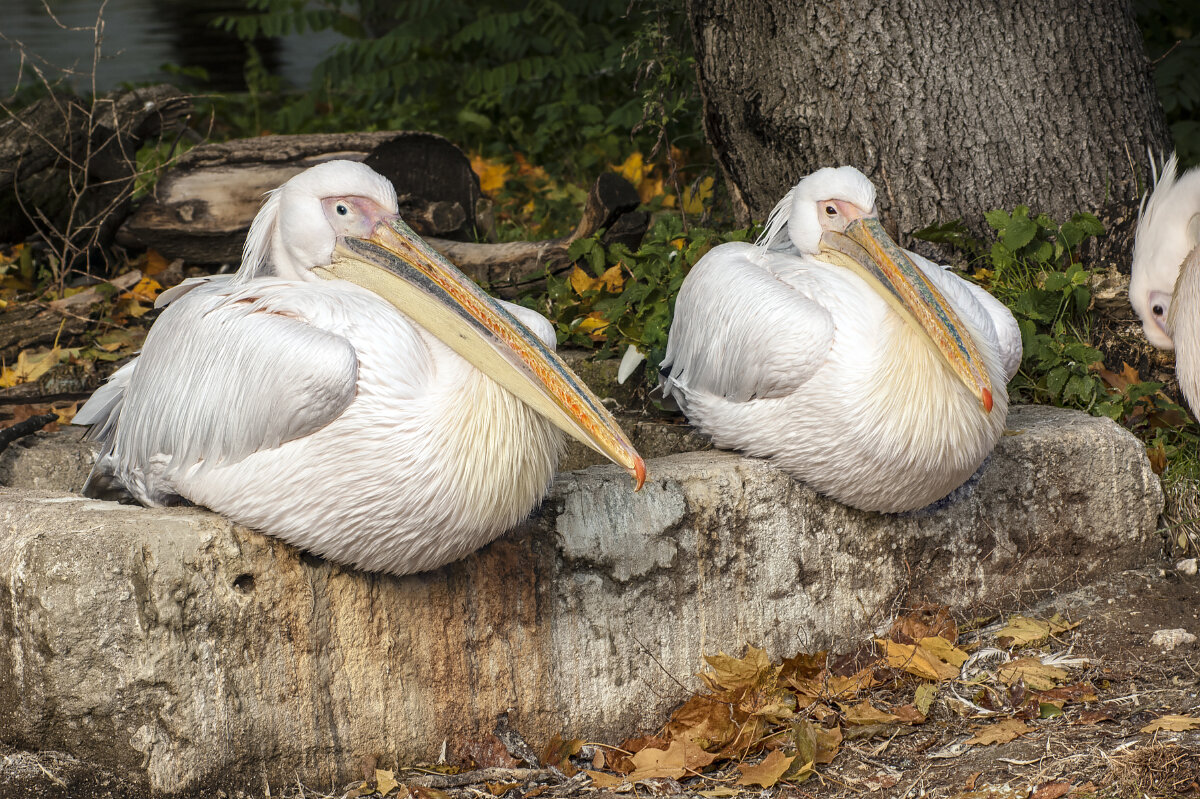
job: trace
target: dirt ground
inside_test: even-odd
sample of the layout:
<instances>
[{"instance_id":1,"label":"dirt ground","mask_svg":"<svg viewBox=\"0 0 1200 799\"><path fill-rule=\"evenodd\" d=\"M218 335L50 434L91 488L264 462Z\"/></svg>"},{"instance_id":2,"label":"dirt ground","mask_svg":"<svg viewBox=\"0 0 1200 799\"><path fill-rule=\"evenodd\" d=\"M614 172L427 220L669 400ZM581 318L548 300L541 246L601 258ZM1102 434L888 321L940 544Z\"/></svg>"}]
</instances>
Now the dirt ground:
<instances>
[{"instance_id":1,"label":"dirt ground","mask_svg":"<svg viewBox=\"0 0 1200 799\"><path fill-rule=\"evenodd\" d=\"M782 782L769 790L733 785L738 773L731 768L682 782L666 779L608 790L597 789L584 771L569 779L553 769L496 769L452 775L412 771L394 775L404 785L424 784L434 790L414 789L414 799L484 799L498 794L508 799L526 799L623 793L629 797L681 795L791 797L915 797L970 799L1057 799L1061 797L1200 797L1200 731L1142 733L1141 729L1163 715L1200 716L1200 643L1187 643L1167 652L1150 641L1156 630L1181 629L1200 634L1200 576L1168 562L1122 574L1104 583L1045 598L1027 598L1020 609L1027 614L1047 617L1056 612L1080 626L1058 636L1053 648L1090 661L1072 678L1095 685L1097 701L1066 706L1063 716L1029 721L1032 732L1004 744L965 746L980 722L953 714L948 703L938 700L922 725L897 725L889 735L855 739L849 730L835 759L802 784ZM60 753L31 753L0 747L0 799L143 799L145 790ZM298 785L254 792L211 790L199 797L318 797L366 795L359 782L335 792ZM389 795L404 796L402 787Z\"/></svg>"}]
</instances>

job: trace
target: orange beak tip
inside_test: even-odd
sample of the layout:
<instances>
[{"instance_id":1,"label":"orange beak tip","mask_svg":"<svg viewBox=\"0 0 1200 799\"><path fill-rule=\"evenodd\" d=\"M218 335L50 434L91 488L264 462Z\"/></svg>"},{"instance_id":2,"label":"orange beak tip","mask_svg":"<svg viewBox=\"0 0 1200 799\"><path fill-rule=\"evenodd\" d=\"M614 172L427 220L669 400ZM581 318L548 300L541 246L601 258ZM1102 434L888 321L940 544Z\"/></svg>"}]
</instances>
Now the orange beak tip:
<instances>
[{"instance_id":1,"label":"orange beak tip","mask_svg":"<svg viewBox=\"0 0 1200 799\"><path fill-rule=\"evenodd\" d=\"M993 407L993 399L992 394L989 389L985 388L982 391L982 401L985 412L990 413Z\"/></svg>"},{"instance_id":2,"label":"orange beak tip","mask_svg":"<svg viewBox=\"0 0 1200 799\"><path fill-rule=\"evenodd\" d=\"M634 476L636 481L635 492L641 490L645 481L646 475L646 469L643 459L639 456L635 456Z\"/></svg>"}]
</instances>

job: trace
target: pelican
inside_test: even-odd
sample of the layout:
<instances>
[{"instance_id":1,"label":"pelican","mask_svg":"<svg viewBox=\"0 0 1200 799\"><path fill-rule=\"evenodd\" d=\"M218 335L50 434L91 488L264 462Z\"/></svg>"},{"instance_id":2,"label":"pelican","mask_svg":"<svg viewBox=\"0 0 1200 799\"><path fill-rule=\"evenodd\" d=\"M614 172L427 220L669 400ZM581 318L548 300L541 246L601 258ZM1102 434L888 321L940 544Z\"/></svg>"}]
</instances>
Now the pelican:
<instances>
[{"instance_id":1,"label":"pelican","mask_svg":"<svg viewBox=\"0 0 1200 799\"><path fill-rule=\"evenodd\" d=\"M1178 160L1173 154L1155 178L1152 191L1144 198L1136 231L1129 292L1131 304L1141 320L1147 341L1159 349L1176 350L1176 373L1183 394L1194 414L1200 413L1200 167L1178 176Z\"/></svg>"},{"instance_id":2,"label":"pelican","mask_svg":"<svg viewBox=\"0 0 1200 799\"><path fill-rule=\"evenodd\" d=\"M718 446L766 458L816 490L854 508L884 512L912 511L944 498L979 469L1003 431L1007 412L1006 383L1020 365L1020 333L1012 313L983 289L896 245L879 224L873 184L854 167L823 168L800 181L775 207L757 244L728 243L712 249L689 273L680 289L663 366L663 392L677 401L690 420Z\"/></svg>"},{"instance_id":3,"label":"pelican","mask_svg":"<svg viewBox=\"0 0 1200 799\"><path fill-rule=\"evenodd\" d=\"M540 314L491 299L399 220L392 183L359 162L330 161L306 170L269 194L248 235L240 268L234 276L189 280L159 297L167 306L151 328L140 355L96 392L75 418L101 446L85 494L123 488L144 506L194 503L332 560L366 570L403 574L430 569L462 557L522 520L545 493L555 471L565 431L629 469L640 489L646 471L643 462L611 416L554 352L554 330Z\"/></svg>"}]
</instances>

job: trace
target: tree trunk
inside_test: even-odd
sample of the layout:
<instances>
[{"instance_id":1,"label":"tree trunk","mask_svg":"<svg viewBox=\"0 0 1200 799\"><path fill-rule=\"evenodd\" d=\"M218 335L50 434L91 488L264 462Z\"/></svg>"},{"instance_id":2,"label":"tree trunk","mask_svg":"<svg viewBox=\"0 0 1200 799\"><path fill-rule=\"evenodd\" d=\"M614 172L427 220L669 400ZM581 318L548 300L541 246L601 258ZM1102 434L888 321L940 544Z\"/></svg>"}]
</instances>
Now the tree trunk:
<instances>
[{"instance_id":1,"label":"tree trunk","mask_svg":"<svg viewBox=\"0 0 1200 799\"><path fill-rule=\"evenodd\" d=\"M1078 3L1074 0L830 0L687 0L687 10L695 44L707 135L725 171L741 222L764 218L777 200L803 176L823 166L849 164L860 168L877 186L881 210L894 229L905 233L933 222L961 218L978 232L984 210L1027 204L1060 220L1075 211L1138 198L1147 146L1159 153L1169 148L1169 135L1132 14L1123 0Z\"/></svg>"}]
</instances>

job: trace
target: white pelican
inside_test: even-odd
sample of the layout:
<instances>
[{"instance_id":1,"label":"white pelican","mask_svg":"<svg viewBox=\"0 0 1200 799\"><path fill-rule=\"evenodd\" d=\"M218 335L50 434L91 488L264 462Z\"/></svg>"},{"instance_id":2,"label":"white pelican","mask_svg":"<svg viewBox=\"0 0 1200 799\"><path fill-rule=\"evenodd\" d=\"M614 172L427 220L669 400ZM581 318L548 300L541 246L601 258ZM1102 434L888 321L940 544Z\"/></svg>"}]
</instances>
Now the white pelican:
<instances>
[{"instance_id":1,"label":"white pelican","mask_svg":"<svg viewBox=\"0 0 1200 799\"><path fill-rule=\"evenodd\" d=\"M1020 365L1020 332L1010 311L981 288L893 243L878 223L873 185L852 167L824 168L803 179L777 204L757 245L730 242L713 249L690 271L679 292L664 364L664 393L675 397L692 423L719 445L768 459L827 496L859 509L897 513L922 508L946 496L970 477L990 453L1003 430L1007 411L1006 383Z\"/></svg>"},{"instance_id":2,"label":"white pelican","mask_svg":"<svg viewBox=\"0 0 1200 799\"><path fill-rule=\"evenodd\" d=\"M470 553L524 518L545 492L555 471L565 430L627 468L641 486L645 466L611 416L553 352L553 328L535 312L493 300L418 238L396 215L397 199L391 183L362 164L336 160L311 168L274 191L254 220L236 276L188 281L159 298L170 303L148 333L141 355L97 391L76 417L103 446L88 486L93 492L117 484L146 506L192 502L333 560L368 570L402 574L433 568Z\"/></svg>"},{"instance_id":3,"label":"white pelican","mask_svg":"<svg viewBox=\"0 0 1200 799\"><path fill-rule=\"evenodd\" d=\"M1130 283L1130 301L1142 322L1146 339L1157 348L1176 351L1176 374L1182 391L1194 414L1200 414L1200 168L1190 170L1179 178L1177 159L1174 155L1164 165L1161 175L1156 175L1153 188L1144 199L1136 232Z\"/></svg>"}]
</instances>

